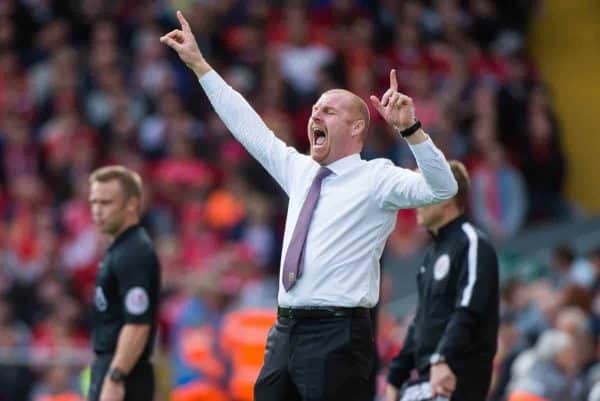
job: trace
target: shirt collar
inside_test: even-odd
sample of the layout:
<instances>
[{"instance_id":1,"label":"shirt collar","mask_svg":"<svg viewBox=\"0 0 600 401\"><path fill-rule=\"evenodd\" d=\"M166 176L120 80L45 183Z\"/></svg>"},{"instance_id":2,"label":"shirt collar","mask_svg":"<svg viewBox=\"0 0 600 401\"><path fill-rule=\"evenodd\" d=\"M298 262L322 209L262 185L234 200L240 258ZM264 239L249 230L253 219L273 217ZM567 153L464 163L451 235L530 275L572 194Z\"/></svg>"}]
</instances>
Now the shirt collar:
<instances>
[{"instance_id":1,"label":"shirt collar","mask_svg":"<svg viewBox=\"0 0 600 401\"><path fill-rule=\"evenodd\" d=\"M466 215L462 214L450 222L449 222L438 230L437 234L431 233L433 237L436 242L442 241L455 232L461 229L463 223L466 222Z\"/></svg>"},{"instance_id":2,"label":"shirt collar","mask_svg":"<svg viewBox=\"0 0 600 401\"><path fill-rule=\"evenodd\" d=\"M329 169L338 176L342 175L348 172L357 166L362 160L359 153L356 153L337 160L329 164L325 167Z\"/></svg>"},{"instance_id":3,"label":"shirt collar","mask_svg":"<svg viewBox=\"0 0 600 401\"><path fill-rule=\"evenodd\" d=\"M138 223L132 225L127 228L115 238L109 247L109 250L113 249L117 245L116 244L121 242L132 233L142 226Z\"/></svg>"}]
</instances>

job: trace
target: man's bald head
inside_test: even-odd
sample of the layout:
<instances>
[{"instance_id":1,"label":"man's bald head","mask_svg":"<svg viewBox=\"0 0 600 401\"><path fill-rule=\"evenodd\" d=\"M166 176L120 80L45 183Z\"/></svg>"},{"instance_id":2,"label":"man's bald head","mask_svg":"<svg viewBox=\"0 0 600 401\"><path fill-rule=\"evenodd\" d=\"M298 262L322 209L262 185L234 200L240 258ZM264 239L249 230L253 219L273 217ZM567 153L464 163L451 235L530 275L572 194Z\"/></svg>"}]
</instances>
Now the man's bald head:
<instances>
[{"instance_id":1,"label":"man's bald head","mask_svg":"<svg viewBox=\"0 0 600 401\"><path fill-rule=\"evenodd\" d=\"M352 92L344 89L332 89L323 93L323 95L330 94L340 94L344 96L347 100L348 107L351 114L355 120L364 120L364 128L361 137L364 143L369 129L370 121L370 114L369 109L366 103L363 99Z\"/></svg>"}]
</instances>

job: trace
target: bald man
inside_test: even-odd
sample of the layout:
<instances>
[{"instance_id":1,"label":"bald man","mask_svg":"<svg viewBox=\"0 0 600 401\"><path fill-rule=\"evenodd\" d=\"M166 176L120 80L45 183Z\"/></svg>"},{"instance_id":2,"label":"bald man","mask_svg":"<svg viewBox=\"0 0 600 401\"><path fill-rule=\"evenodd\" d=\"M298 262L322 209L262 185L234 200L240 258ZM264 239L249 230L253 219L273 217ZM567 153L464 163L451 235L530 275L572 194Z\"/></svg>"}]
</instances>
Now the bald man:
<instances>
[{"instance_id":1,"label":"bald man","mask_svg":"<svg viewBox=\"0 0 600 401\"><path fill-rule=\"evenodd\" d=\"M200 52L190 27L182 14L177 12L182 29L176 29L161 37L160 41L175 50L181 59L195 74L217 113L231 132L262 165L290 197L283 242L278 300L278 320L268 335L264 363L254 388L256 401L296 400L363 401L369 399L369 378L373 368L376 351L369 311L378 301L380 276L379 261L387 238L394 228L398 209L419 207L452 198L458 187L444 157L420 127L410 98L398 92L395 71L390 72L390 87L381 98L371 96L372 103L384 119L406 139L416 159L420 172L403 169L384 159L366 161L360 158L369 126L369 111L364 101L349 91L337 89L324 92L314 105L307 126L307 134L310 141L310 156L302 154L277 138L240 94L232 89L211 67Z\"/></svg>"}]
</instances>

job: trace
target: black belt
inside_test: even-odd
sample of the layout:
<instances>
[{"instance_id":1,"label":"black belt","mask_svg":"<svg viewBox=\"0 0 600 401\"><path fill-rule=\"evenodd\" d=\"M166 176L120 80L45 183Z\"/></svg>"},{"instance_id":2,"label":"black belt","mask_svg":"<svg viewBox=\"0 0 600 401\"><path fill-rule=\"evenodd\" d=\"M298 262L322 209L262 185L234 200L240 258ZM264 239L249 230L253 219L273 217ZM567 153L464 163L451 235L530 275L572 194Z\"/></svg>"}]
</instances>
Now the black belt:
<instances>
[{"instance_id":1,"label":"black belt","mask_svg":"<svg viewBox=\"0 0 600 401\"><path fill-rule=\"evenodd\" d=\"M361 317L366 318L370 317L370 308L358 307L354 308L350 307L320 307L310 307L296 308L278 307L278 317L293 319L315 319L337 317Z\"/></svg>"}]
</instances>

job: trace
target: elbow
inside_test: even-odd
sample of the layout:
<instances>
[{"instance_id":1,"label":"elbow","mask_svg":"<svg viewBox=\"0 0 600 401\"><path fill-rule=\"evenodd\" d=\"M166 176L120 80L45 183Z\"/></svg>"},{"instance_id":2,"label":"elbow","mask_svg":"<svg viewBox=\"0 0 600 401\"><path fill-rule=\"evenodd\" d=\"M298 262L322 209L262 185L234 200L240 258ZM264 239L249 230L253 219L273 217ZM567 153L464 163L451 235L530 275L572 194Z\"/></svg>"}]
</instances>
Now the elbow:
<instances>
[{"instance_id":1,"label":"elbow","mask_svg":"<svg viewBox=\"0 0 600 401\"><path fill-rule=\"evenodd\" d=\"M432 191L436 202L440 202L448 200L453 198L457 194L458 190L458 185L453 176L446 186L438 188Z\"/></svg>"}]
</instances>

